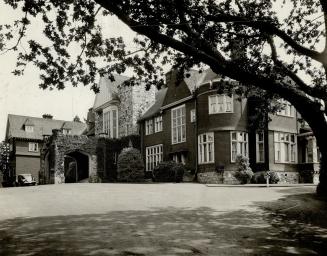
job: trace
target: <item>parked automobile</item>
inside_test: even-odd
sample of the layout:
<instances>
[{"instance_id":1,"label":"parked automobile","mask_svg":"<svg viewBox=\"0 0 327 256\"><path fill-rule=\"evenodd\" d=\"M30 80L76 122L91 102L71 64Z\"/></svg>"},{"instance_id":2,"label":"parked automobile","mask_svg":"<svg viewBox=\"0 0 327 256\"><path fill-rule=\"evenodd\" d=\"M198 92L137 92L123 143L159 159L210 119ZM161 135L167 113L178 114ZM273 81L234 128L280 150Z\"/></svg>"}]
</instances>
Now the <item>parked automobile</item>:
<instances>
[{"instance_id":1,"label":"parked automobile","mask_svg":"<svg viewBox=\"0 0 327 256\"><path fill-rule=\"evenodd\" d=\"M36 182L34 177L30 174L20 174L17 176L16 185L23 186L36 185Z\"/></svg>"}]
</instances>

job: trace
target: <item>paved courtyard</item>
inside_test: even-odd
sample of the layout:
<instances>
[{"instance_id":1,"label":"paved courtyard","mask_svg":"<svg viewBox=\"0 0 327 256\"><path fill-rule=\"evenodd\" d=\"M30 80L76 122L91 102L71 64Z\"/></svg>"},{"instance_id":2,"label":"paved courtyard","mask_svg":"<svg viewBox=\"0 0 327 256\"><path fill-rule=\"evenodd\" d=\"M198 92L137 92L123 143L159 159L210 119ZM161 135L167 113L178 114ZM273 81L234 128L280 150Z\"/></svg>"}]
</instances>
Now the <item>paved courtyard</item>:
<instances>
[{"instance_id":1,"label":"paved courtyard","mask_svg":"<svg viewBox=\"0 0 327 256\"><path fill-rule=\"evenodd\" d=\"M114 255L280 255L318 255L326 248L327 230L322 227L306 226L290 220L286 220L264 209L263 205L272 203L284 197L315 192L313 187L288 188L240 187L210 187L198 184L72 184L0 189L0 255ZM296 206L289 204L290 208Z\"/></svg>"}]
</instances>

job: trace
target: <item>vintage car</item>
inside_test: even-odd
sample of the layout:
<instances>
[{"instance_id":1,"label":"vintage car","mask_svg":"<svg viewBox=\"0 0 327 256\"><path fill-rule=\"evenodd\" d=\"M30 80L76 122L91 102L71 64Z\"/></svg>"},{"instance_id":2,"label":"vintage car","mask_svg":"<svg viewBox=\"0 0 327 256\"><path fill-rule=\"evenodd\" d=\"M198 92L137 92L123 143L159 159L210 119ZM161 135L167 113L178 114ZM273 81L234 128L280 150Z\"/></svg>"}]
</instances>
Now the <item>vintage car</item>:
<instances>
[{"instance_id":1,"label":"vintage car","mask_svg":"<svg viewBox=\"0 0 327 256\"><path fill-rule=\"evenodd\" d=\"M36 185L36 183L35 178L31 175L33 174L19 174L18 176L17 174L16 185L21 186L25 186L34 185L32 186Z\"/></svg>"}]
</instances>

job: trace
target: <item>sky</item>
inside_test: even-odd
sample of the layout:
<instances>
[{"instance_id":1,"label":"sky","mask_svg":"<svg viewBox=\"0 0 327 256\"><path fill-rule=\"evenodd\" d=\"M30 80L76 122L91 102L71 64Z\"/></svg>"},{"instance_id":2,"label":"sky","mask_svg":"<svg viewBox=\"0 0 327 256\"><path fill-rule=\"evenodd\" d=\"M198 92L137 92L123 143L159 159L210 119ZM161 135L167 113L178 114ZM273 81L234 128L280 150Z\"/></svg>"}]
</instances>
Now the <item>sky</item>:
<instances>
[{"instance_id":1,"label":"sky","mask_svg":"<svg viewBox=\"0 0 327 256\"><path fill-rule=\"evenodd\" d=\"M16 62L16 53L10 52L0 56L0 142L5 138L5 132L8 114L13 114L40 117L44 114L51 114L55 119L72 121L77 114L82 121L86 118L88 109L92 107L95 99L95 93L88 87L81 86L77 87L68 86L63 90L43 90L38 87L39 81L39 73L37 69L31 65L26 69L24 76L14 76L11 72L14 70ZM112 17L108 17L101 22L110 36L123 36L127 41L131 41L134 35L130 29L116 18ZM14 11L9 7L7 7L1 0L0 5L0 24L5 24L21 15L18 11ZM40 38L40 30L37 23L34 28L28 34L30 38Z\"/></svg>"},{"instance_id":2,"label":"sky","mask_svg":"<svg viewBox=\"0 0 327 256\"><path fill-rule=\"evenodd\" d=\"M13 114L40 117L45 113L53 115L55 119L71 121L77 114L82 121L86 118L88 109L92 107L95 97L94 92L88 87L78 86L80 87L72 87L68 85L65 89L60 91L56 90L43 90L38 87L39 81L39 71L31 65L26 68L24 76L14 76L11 72L14 70L16 62L16 53L10 52L3 55L0 54L0 141L4 140L7 118L8 114ZM133 51L132 40L136 34L116 18L108 16L100 21L105 33L109 36L122 36ZM19 18L22 14L11 9L0 0L0 25L8 23ZM29 38L40 40L41 36L41 23L36 23L28 33ZM289 14L290 9L286 8L280 8L280 5L276 4L276 10L281 18Z\"/></svg>"}]
</instances>

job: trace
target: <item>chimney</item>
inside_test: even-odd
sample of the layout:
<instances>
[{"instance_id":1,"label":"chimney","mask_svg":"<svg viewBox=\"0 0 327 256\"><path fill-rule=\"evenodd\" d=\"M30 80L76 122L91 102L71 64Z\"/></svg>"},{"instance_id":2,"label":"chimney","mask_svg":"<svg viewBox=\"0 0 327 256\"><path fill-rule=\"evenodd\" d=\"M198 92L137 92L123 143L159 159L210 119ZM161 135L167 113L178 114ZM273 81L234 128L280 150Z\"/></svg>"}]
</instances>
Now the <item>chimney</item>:
<instances>
[{"instance_id":1,"label":"chimney","mask_svg":"<svg viewBox=\"0 0 327 256\"><path fill-rule=\"evenodd\" d=\"M44 114L41 116L45 119L53 119L53 116L50 114Z\"/></svg>"}]
</instances>

